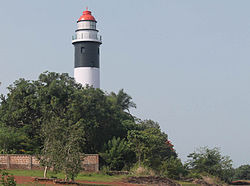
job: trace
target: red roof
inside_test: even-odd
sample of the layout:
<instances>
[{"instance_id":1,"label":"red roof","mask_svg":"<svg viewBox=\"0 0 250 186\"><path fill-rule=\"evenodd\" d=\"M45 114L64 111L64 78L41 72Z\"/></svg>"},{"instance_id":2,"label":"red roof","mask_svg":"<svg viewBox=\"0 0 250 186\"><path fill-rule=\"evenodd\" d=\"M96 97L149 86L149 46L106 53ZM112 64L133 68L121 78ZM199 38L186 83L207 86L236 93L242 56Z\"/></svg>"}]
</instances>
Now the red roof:
<instances>
[{"instance_id":1,"label":"red roof","mask_svg":"<svg viewBox=\"0 0 250 186\"><path fill-rule=\"evenodd\" d=\"M87 7L85 11L83 11L83 15L80 17L78 21L85 20L96 21L94 17L91 15L91 11L88 11Z\"/></svg>"}]
</instances>

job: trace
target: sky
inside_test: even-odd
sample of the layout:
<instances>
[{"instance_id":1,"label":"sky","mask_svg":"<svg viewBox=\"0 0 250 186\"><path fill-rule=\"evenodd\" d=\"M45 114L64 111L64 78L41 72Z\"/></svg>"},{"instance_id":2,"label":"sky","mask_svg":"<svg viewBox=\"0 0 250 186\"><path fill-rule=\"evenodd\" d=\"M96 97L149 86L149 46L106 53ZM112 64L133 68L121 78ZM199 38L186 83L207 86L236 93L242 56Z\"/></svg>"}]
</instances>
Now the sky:
<instances>
[{"instance_id":1,"label":"sky","mask_svg":"<svg viewBox=\"0 0 250 186\"><path fill-rule=\"evenodd\" d=\"M181 159L185 162L188 154L200 147L206 146L210 148L219 147L223 155L228 155L233 160L235 168L243 164L250 164L250 65L250 0L242 0L135 0L118 1L114 0L52 0L35 1L31 0L0 0L0 83L0 93L7 94L7 87L19 78L34 80L44 71L59 72L65 72L73 76L74 60L74 50L71 39L76 27L76 22L87 5L98 22L97 27L102 37L103 43L101 47L101 88L108 92L124 89L133 99L138 107L131 112L137 117L143 119L151 119L159 123L163 131L167 133Z\"/></svg>"}]
</instances>

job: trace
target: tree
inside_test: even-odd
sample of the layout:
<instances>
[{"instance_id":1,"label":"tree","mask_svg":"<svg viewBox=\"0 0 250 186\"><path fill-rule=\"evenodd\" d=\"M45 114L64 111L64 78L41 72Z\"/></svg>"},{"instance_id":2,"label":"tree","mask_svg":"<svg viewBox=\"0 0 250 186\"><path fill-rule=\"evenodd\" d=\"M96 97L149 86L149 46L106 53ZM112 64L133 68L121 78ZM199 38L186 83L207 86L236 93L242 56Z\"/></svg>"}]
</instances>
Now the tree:
<instances>
[{"instance_id":1,"label":"tree","mask_svg":"<svg viewBox=\"0 0 250 186\"><path fill-rule=\"evenodd\" d=\"M161 131L158 123L151 120L138 121L130 112L130 109L137 107L130 96L122 90L117 93L106 93L99 89L95 89L91 87L83 87L75 82L67 73L44 72L39 76L38 80L32 81L20 79L8 87L9 93L5 96L1 95L0 114L0 147L3 153L11 152L35 154L43 154L42 162L47 166L55 168L53 170L64 171L68 177L74 178L78 171L79 160L80 154L87 153L98 153L102 151L105 143L106 163L114 169L121 169L124 165L121 160L128 161L125 157L127 150L126 146L130 147L129 151L133 151L129 156L130 162L134 162L136 153L137 160L155 169L159 169L162 162L168 159L172 156L177 156L171 143L167 143L167 135ZM10 139L8 135L4 135L7 131L16 138ZM116 158L117 162L111 165L110 159ZM124 155L121 156L116 152L120 152ZM19 134L15 137L16 131Z\"/></svg>"},{"instance_id":2,"label":"tree","mask_svg":"<svg viewBox=\"0 0 250 186\"><path fill-rule=\"evenodd\" d=\"M59 171L72 172L74 168L78 169L74 166L79 159L79 152L83 153L96 153L100 152L106 142L116 136L124 136L127 132L123 124L123 118L129 119L132 117L124 117L125 113L122 109L111 100L109 96L99 89L95 89L90 87L84 88L75 84L75 82L66 74L49 73L47 72L39 75L39 80L35 82L37 89L40 106L42 113L41 119L44 123L42 126L44 143L43 154L44 158L43 163L48 166L53 166L55 171ZM81 140L72 142L64 139L67 136L71 135L72 131L68 128L76 124L83 131L81 135L73 135L72 139L80 137ZM60 152L63 157L57 156L56 152ZM67 148L71 152L67 154ZM69 154L73 155L75 152L75 156L68 156ZM68 162L67 166L62 162ZM71 163L70 161L74 161L76 163ZM65 135L68 130L69 134Z\"/></svg>"},{"instance_id":3,"label":"tree","mask_svg":"<svg viewBox=\"0 0 250 186\"><path fill-rule=\"evenodd\" d=\"M81 126L81 122L75 123L68 123L68 121L63 119L54 117L50 122L45 124L43 127L42 133L45 139L44 144L40 158L41 160L41 164L46 167L45 170L46 173L47 167L53 167L54 172L61 172L61 171L65 172L66 179L70 178L72 181L82 169L81 164L81 158L84 156L81 152L81 147L84 142L83 138L84 134L84 130Z\"/></svg>"},{"instance_id":4,"label":"tree","mask_svg":"<svg viewBox=\"0 0 250 186\"><path fill-rule=\"evenodd\" d=\"M0 116L0 123L2 123L6 126L23 132L26 137L26 145L22 153L39 154L44 140L40 134L41 128L51 117L58 116L63 117L68 120L77 121L84 119L85 121L83 125L85 131L89 131L85 135L85 145L82 146L82 150L87 153L96 153L100 152L104 144L114 136L123 138L126 137L128 128L123 123L125 120L129 122L134 120L133 116L124 111L123 109L127 110L134 105L130 97L122 90L114 97L115 93L112 94L113 96L105 94L102 90L89 87L85 88L75 82L73 78L69 77L66 73L61 74L53 72L43 72L36 81L31 81L23 79L18 80L8 87L9 93L5 96L1 95Z\"/></svg>"},{"instance_id":5,"label":"tree","mask_svg":"<svg viewBox=\"0 0 250 186\"><path fill-rule=\"evenodd\" d=\"M122 137L126 136L127 132L123 125L124 117L124 111L121 110L115 105L113 103L105 93L99 89L87 88L89 89L82 89L76 92L74 96L69 107L70 114L76 121L84 117L85 121L84 130L88 131L85 135L85 139L86 143L84 149L84 153L97 153L101 151L105 143L106 143L114 137Z\"/></svg>"},{"instance_id":6,"label":"tree","mask_svg":"<svg viewBox=\"0 0 250 186\"><path fill-rule=\"evenodd\" d=\"M139 165L140 167L141 165L141 161L143 161L144 156L147 152L148 149L147 148L148 136L145 136L142 131L132 130L130 131L128 131L128 136L127 136L129 143L129 144L136 154L136 157L138 161Z\"/></svg>"},{"instance_id":7,"label":"tree","mask_svg":"<svg viewBox=\"0 0 250 186\"><path fill-rule=\"evenodd\" d=\"M136 154L137 159L140 167L142 162L146 165L154 169L155 170L159 171L160 167L162 164L162 162L168 159L172 156L177 157L177 155L173 149L169 146L166 144L167 138L168 138L166 134L161 132L161 130L157 128L147 128L147 129L140 131L134 130L128 131L128 135L127 137L129 144Z\"/></svg>"},{"instance_id":8,"label":"tree","mask_svg":"<svg viewBox=\"0 0 250 186\"><path fill-rule=\"evenodd\" d=\"M250 165L241 165L241 166L235 169L234 179L243 180L250 180Z\"/></svg>"},{"instance_id":9,"label":"tree","mask_svg":"<svg viewBox=\"0 0 250 186\"><path fill-rule=\"evenodd\" d=\"M125 165L129 166L127 165L134 163L134 154L129 148L128 143L124 140L126 139L120 139L120 137L116 138L114 137L113 139L108 141L109 142L104 145L104 149L102 153L100 153L101 157L104 159L106 167L107 165L109 169L114 170L121 170Z\"/></svg>"},{"instance_id":10,"label":"tree","mask_svg":"<svg viewBox=\"0 0 250 186\"><path fill-rule=\"evenodd\" d=\"M81 169L81 163L82 147L84 147L84 127L85 123L83 118L74 118L71 108L75 98L79 90L82 88L76 84L73 79L66 74L51 73L45 72L39 76L39 80L35 82L37 89L38 98L42 114L41 119L42 123L41 130L41 137L43 140L43 144L41 156L41 162L44 166L49 167L53 167L55 172L65 171L66 179L71 178L73 181Z\"/></svg>"},{"instance_id":11,"label":"tree","mask_svg":"<svg viewBox=\"0 0 250 186\"><path fill-rule=\"evenodd\" d=\"M162 167L161 165L161 170L163 174L167 176L169 178L177 180L181 178L181 176L185 176L187 173L187 171L183 165L180 159L173 156L171 156L168 160L164 161Z\"/></svg>"},{"instance_id":12,"label":"tree","mask_svg":"<svg viewBox=\"0 0 250 186\"><path fill-rule=\"evenodd\" d=\"M219 150L219 148L214 148L210 149L207 147L203 147L188 155L189 160L188 160L186 164L188 168L194 171L201 173L205 172L215 176L217 176L223 180L229 182L233 174L232 161L229 157L230 156L222 156Z\"/></svg>"},{"instance_id":13,"label":"tree","mask_svg":"<svg viewBox=\"0 0 250 186\"><path fill-rule=\"evenodd\" d=\"M7 94L7 98L1 94L0 117L0 123L3 123L7 127L14 128L18 131L22 131L26 137L26 147L24 144L23 149L25 153L34 153L39 152L39 148L41 144L40 133L41 121L40 123L41 112L40 105L38 102L37 96L36 87L33 82L27 81L23 79L16 80L13 84L8 87L9 93ZM14 149L17 151L19 149Z\"/></svg>"},{"instance_id":14,"label":"tree","mask_svg":"<svg viewBox=\"0 0 250 186\"><path fill-rule=\"evenodd\" d=\"M136 108L136 104L132 101L132 97L130 96L126 93L125 93L123 89L119 90L118 94L116 94L113 92L112 91L110 95L113 100L117 106L119 106L123 111L127 110L126 111L130 112L129 108Z\"/></svg>"},{"instance_id":15,"label":"tree","mask_svg":"<svg viewBox=\"0 0 250 186\"><path fill-rule=\"evenodd\" d=\"M22 131L13 129L2 125L0 128L0 153L3 154L8 154L23 153L25 152L24 148L28 146L27 145L26 143L27 137Z\"/></svg>"},{"instance_id":16,"label":"tree","mask_svg":"<svg viewBox=\"0 0 250 186\"><path fill-rule=\"evenodd\" d=\"M144 130L149 128L153 128L160 129L160 127L159 123L158 123L154 121L149 119L150 120L144 120L139 122L140 127Z\"/></svg>"}]
</instances>

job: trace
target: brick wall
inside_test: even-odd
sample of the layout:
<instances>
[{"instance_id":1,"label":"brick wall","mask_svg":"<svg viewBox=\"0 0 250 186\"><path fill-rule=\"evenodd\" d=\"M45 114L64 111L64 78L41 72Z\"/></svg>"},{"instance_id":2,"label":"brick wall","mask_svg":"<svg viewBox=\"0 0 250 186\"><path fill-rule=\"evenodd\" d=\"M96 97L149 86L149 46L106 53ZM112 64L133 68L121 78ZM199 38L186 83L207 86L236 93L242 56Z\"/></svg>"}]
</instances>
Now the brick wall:
<instances>
[{"instance_id":1,"label":"brick wall","mask_svg":"<svg viewBox=\"0 0 250 186\"><path fill-rule=\"evenodd\" d=\"M35 156L29 155L19 155L13 154L11 155L0 155L0 168L11 169L42 169L44 168L40 166L39 161ZM99 170L99 155L97 154L86 154L84 158L82 160L82 165L85 171L92 172L98 172Z\"/></svg>"}]
</instances>

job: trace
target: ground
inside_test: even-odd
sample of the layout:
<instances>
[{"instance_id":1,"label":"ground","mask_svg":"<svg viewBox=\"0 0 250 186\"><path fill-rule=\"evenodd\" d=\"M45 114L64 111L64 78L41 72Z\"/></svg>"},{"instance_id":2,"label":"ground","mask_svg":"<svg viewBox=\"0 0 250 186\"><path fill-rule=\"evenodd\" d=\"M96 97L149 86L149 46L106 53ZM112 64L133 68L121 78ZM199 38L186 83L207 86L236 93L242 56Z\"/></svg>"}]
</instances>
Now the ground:
<instances>
[{"instance_id":1,"label":"ground","mask_svg":"<svg viewBox=\"0 0 250 186\"><path fill-rule=\"evenodd\" d=\"M78 183L85 186L90 185L99 185L106 186L110 185L123 186L137 186L142 185L149 186L158 185L165 186L163 185L174 186L195 186L206 185L208 186L223 185L214 180L214 178L206 177L201 180L194 180L190 182L180 182L173 181L167 178L149 176L131 177L133 176L124 175L108 176L110 175L95 173L81 173L76 179ZM67 184L53 184L53 180L49 181L35 181L35 178L43 178L43 171L39 170L7 170L8 173L14 175L16 181L18 186L27 186L31 185L36 186L62 186ZM55 174L52 172L48 172L48 177L50 178L52 177L58 179L63 179L65 175L61 174Z\"/></svg>"},{"instance_id":2,"label":"ground","mask_svg":"<svg viewBox=\"0 0 250 186\"><path fill-rule=\"evenodd\" d=\"M14 176L18 186L30 185L39 186L62 186L62 184L55 184L51 181L52 182L46 181L48 182L42 181L34 181L34 177L26 176ZM85 185L108 185L125 186L138 186L137 184L133 184L120 182L109 182L85 181L78 181L76 182L81 183Z\"/></svg>"},{"instance_id":3,"label":"ground","mask_svg":"<svg viewBox=\"0 0 250 186\"><path fill-rule=\"evenodd\" d=\"M123 179L119 181L104 182L100 181L88 181L78 180L77 182L85 186L91 185L91 186L95 185L110 186L108 185L122 186L126 186L151 185L158 185L165 186L163 185L174 186L179 186L183 185L192 186L195 184L189 185L191 184L179 184L172 181L166 178L152 177L133 177L129 178ZM34 177L26 176L14 176L18 186L30 185L39 186L59 186L68 185L66 184L55 184L51 181L36 181L35 182ZM126 183L129 182L131 183Z\"/></svg>"}]
</instances>

